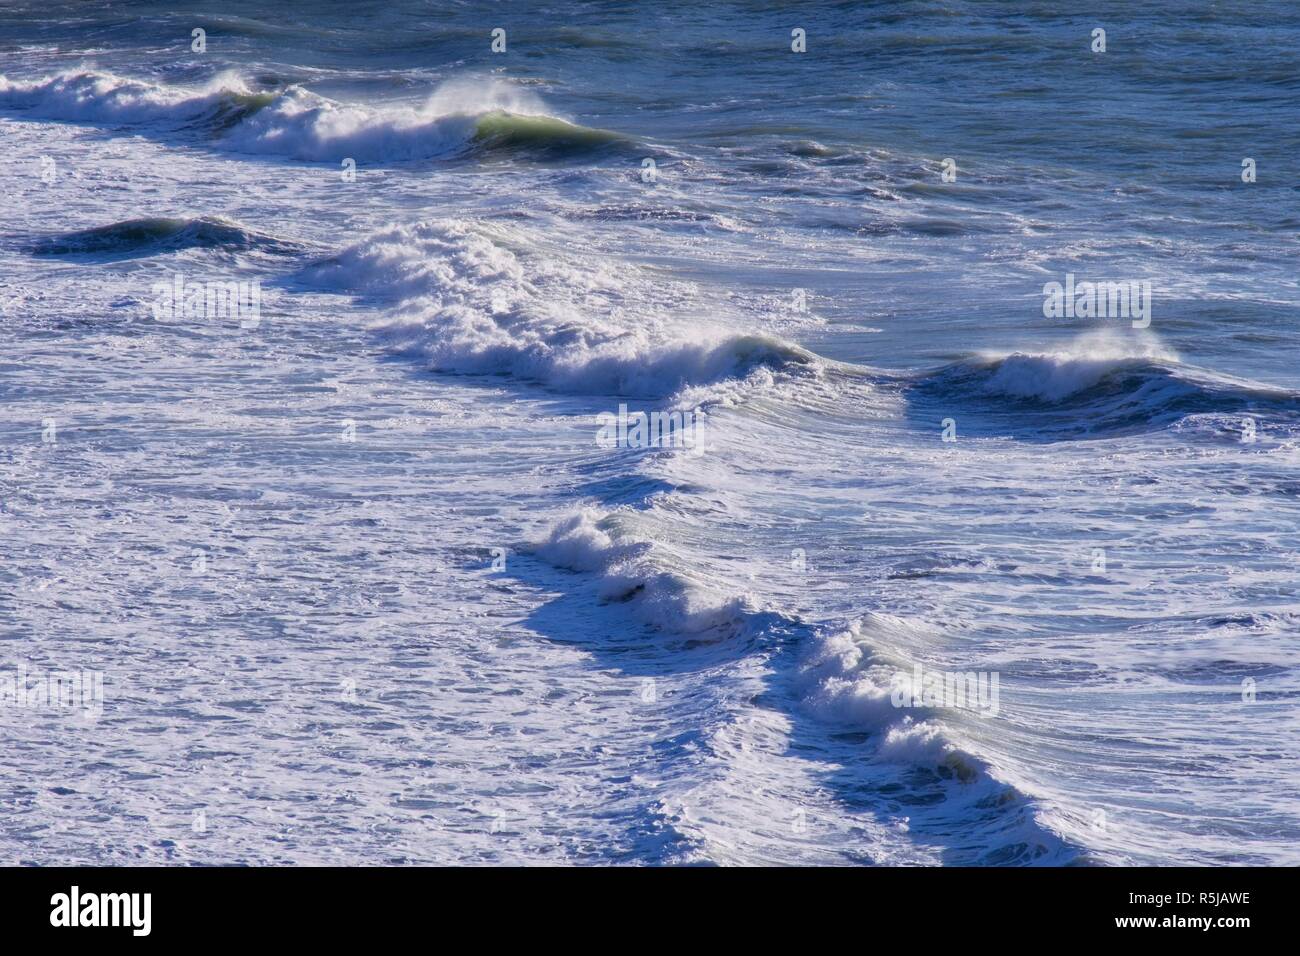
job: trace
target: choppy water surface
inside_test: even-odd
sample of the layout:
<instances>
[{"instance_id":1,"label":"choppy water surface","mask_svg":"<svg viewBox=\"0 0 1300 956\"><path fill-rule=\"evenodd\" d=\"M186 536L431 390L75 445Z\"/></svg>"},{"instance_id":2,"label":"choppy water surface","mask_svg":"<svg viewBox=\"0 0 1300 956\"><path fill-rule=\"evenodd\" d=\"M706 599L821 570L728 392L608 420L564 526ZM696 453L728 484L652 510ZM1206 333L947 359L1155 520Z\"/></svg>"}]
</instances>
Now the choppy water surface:
<instances>
[{"instance_id":1,"label":"choppy water surface","mask_svg":"<svg viewBox=\"0 0 1300 956\"><path fill-rule=\"evenodd\" d=\"M27 699L0 708L0 851L8 862L1296 864L1300 369L1295 360L1300 17L1288 5L1100 4L1080 13L983 3L655 5L379 4L8 4L0 16L4 273L0 274L0 677L82 671L102 677L103 699L90 709ZM1045 316L1043 287L1068 282L1150 283L1149 319ZM692 448L649 448L597 437L621 405L691 423ZM258 295L256 316L153 307L197 284ZM927 675L971 674L978 700L926 697Z\"/></svg>"}]
</instances>

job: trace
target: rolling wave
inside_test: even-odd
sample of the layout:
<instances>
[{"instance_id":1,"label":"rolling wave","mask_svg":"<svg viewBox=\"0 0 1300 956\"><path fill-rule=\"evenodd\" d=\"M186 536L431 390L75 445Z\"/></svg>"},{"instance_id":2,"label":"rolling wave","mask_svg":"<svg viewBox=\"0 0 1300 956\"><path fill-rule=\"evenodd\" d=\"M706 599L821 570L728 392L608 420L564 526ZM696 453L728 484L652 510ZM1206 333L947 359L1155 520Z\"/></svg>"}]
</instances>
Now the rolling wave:
<instances>
[{"instance_id":1,"label":"rolling wave","mask_svg":"<svg viewBox=\"0 0 1300 956\"><path fill-rule=\"evenodd\" d=\"M36 118L113 125L162 124L174 127L185 127L200 123L219 129L237 124L274 102L276 94L251 91L237 76L227 73L217 76L206 86L190 89L166 86L95 71L76 71L32 81L11 80L0 75L0 105Z\"/></svg>"},{"instance_id":2,"label":"rolling wave","mask_svg":"<svg viewBox=\"0 0 1300 956\"><path fill-rule=\"evenodd\" d=\"M1083 438L1156 431L1197 415L1256 416L1293 422L1300 420L1300 394L1182 364L1176 356L1155 346L1129 351L1110 349L1086 341L1067 351L971 357L922 375L912 383L912 393L928 407L969 409L999 429L1013 422L1018 437Z\"/></svg>"},{"instance_id":3,"label":"rolling wave","mask_svg":"<svg viewBox=\"0 0 1300 956\"><path fill-rule=\"evenodd\" d=\"M665 291L665 283L627 263L611 264L598 257L578 258L544 252L519 231L476 222L441 220L388 229L302 271L299 280L318 288L386 300L395 305L395 317L378 329L396 351L416 357L436 371L506 375L571 393L667 398L685 388L742 379L760 370L793 370L815 366L816 358L798 346L764 334L742 332L693 320L691 290Z\"/></svg>"},{"instance_id":4,"label":"rolling wave","mask_svg":"<svg viewBox=\"0 0 1300 956\"><path fill-rule=\"evenodd\" d=\"M901 711L891 699L896 686L909 679L906 670L885 661L874 644L904 649L917 638L919 624L889 615L871 614L842 628L819 627L757 606L750 594L726 594L661 545L623 530L616 511L608 514L586 506L558 522L542 540L524 545L523 550L555 567L595 575L600 600L625 604L637 618L659 631L700 641L739 638L759 644L793 636L798 658L794 672L784 678L793 687L795 706L823 723L869 734L872 760L913 767L932 776L939 800L977 808L962 817L983 832L984 862L1006 864L1075 862L1080 850L1038 820L1034 801L998 779L985 762L955 744L931 711Z\"/></svg>"},{"instance_id":5,"label":"rolling wave","mask_svg":"<svg viewBox=\"0 0 1300 956\"><path fill-rule=\"evenodd\" d=\"M584 127L547 114L539 99L500 80L446 82L421 108L343 104L295 86L276 92L251 90L235 73L222 73L203 87L191 88L164 85L93 71L79 71L27 82L0 76L0 105L28 117L113 126L152 127L167 130L202 128L224 149L311 161L380 163L508 153L542 159L561 159L633 143L615 132Z\"/></svg>"},{"instance_id":6,"label":"rolling wave","mask_svg":"<svg viewBox=\"0 0 1300 956\"><path fill-rule=\"evenodd\" d=\"M531 153L535 155L562 157L594 151L606 147L634 145L629 139L615 132L576 125L551 116L519 115L499 109L479 116L475 124L472 140L474 151L484 153Z\"/></svg>"}]
</instances>

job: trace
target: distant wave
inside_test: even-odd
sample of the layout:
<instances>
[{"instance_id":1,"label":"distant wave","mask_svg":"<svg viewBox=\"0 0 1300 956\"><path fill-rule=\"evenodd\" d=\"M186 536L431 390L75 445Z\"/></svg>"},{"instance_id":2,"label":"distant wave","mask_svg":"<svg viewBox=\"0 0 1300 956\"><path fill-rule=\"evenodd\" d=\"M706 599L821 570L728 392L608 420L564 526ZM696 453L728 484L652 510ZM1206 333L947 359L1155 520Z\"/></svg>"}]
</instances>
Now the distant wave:
<instances>
[{"instance_id":1,"label":"distant wave","mask_svg":"<svg viewBox=\"0 0 1300 956\"><path fill-rule=\"evenodd\" d=\"M823 720L884 734L879 750L884 757L945 767L967 782L978 776L982 769L974 759L956 749L933 722L911 716L893 704L895 689L910 682L909 672L887 662L879 655L879 644L904 649L921 640L922 624L888 614L872 613L843 627L819 629L805 648L797 679L805 708ZM909 688L919 695L921 688Z\"/></svg>"},{"instance_id":2,"label":"distant wave","mask_svg":"<svg viewBox=\"0 0 1300 956\"><path fill-rule=\"evenodd\" d=\"M259 250L275 254L292 254L302 251L303 246L296 242L257 232L234 221L218 217L174 218L150 217L123 221L104 226L41 238L30 247L30 251L39 255L66 255L99 253L126 257L192 248L222 248L240 250Z\"/></svg>"},{"instance_id":3,"label":"distant wave","mask_svg":"<svg viewBox=\"0 0 1300 956\"><path fill-rule=\"evenodd\" d=\"M746 597L722 595L685 575L681 570L662 566L651 542L620 534L609 517L590 507L575 512L552 528L546 538L528 546L533 554L555 567L598 575L599 593L603 600L627 602L644 622L661 630L682 634L713 632L717 636L730 636L756 623L754 609Z\"/></svg>"},{"instance_id":4,"label":"distant wave","mask_svg":"<svg viewBox=\"0 0 1300 956\"><path fill-rule=\"evenodd\" d=\"M626 137L610 131L579 126L551 116L519 115L499 110L480 115L475 124L473 142L475 150L482 152L513 152L518 151L561 156L582 153L608 146L630 144Z\"/></svg>"},{"instance_id":5,"label":"distant wave","mask_svg":"<svg viewBox=\"0 0 1300 956\"><path fill-rule=\"evenodd\" d=\"M275 100L275 94L250 90L234 74L222 74L203 87L185 89L126 78L103 72L82 71L65 73L39 80L19 81L0 76L0 105L38 118L81 122L125 125L163 123L181 127L201 122L217 129L233 125L263 109Z\"/></svg>"},{"instance_id":6,"label":"distant wave","mask_svg":"<svg viewBox=\"0 0 1300 956\"><path fill-rule=\"evenodd\" d=\"M664 299L657 280L628 263L609 263L597 257L567 259L543 252L517 231L481 223L447 219L388 229L302 271L299 280L319 288L392 300L396 317L379 330L395 350L420 358L437 371L508 375L572 393L666 398L686 387L742 378L759 369L792 369L814 365L815 357L797 346L763 334L737 332L673 310L687 308L687 303Z\"/></svg>"},{"instance_id":7,"label":"distant wave","mask_svg":"<svg viewBox=\"0 0 1300 956\"><path fill-rule=\"evenodd\" d=\"M584 127L547 114L539 98L499 80L455 81L442 85L422 107L374 107L344 104L294 86L278 92L252 91L237 74L225 73L197 89L165 85L84 70L27 82L0 77L0 106L32 117L106 125L152 126L167 129L204 129L225 149L315 161L398 162L442 157L521 153L541 159L566 157L633 143L617 133Z\"/></svg>"},{"instance_id":8,"label":"distant wave","mask_svg":"<svg viewBox=\"0 0 1300 956\"><path fill-rule=\"evenodd\" d=\"M1218 414L1300 416L1300 394L1226 376L1180 363L1176 356L1154 344L1126 350L1104 340L1086 339L1067 351L971 357L921 376L912 387L929 402L960 401L971 407L1015 415L1018 423L1061 438L1148 431L1169 426L1191 415Z\"/></svg>"}]
</instances>

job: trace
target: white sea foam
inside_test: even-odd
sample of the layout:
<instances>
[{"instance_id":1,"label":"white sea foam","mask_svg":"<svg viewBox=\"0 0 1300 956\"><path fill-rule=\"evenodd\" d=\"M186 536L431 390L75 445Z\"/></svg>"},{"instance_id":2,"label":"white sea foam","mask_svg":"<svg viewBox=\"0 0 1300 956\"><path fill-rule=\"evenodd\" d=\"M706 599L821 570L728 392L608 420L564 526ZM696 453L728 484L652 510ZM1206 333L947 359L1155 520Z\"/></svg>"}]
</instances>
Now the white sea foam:
<instances>
[{"instance_id":1,"label":"white sea foam","mask_svg":"<svg viewBox=\"0 0 1300 956\"><path fill-rule=\"evenodd\" d=\"M759 609L749 595L731 597L688 576L684 562L674 562L667 548L622 528L619 515L586 508L565 518L530 549L534 555L558 567L595 574L603 600L625 602L636 616L663 632L688 635L769 634L771 625L794 627L805 644L801 663L793 678L799 705L820 721L870 732L874 738L866 754L886 765L915 766L933 771L935 780L945 781L942 802L916 811L919 826L942 825L945 819L979 820L975 826L988 827L996 844L1017 850L1023 859L1059 862L1071 859L1077 851L1040 823L1036 806L992 773L986 763L955 743L933 716L924 711L908 713L893 706L893 691L909 681L910 674L885 662L878 649L884 647L894 654L930 635L921 623L886 614L869 614L842 630L818 629ZM1014 808L1024 809L990 813L977 807Z\"/></svg>"},{"instance_id":2,"label":"white sea foam","mask_svg":"<svg viewBox=\"0 0 1300 956\"><path fill-rule=\"evenodd\" d=\"M880 646L903 647L925 638L927 629L919 623L883 613L871 613L841 629L829 629L818 632L810 642L800 666L797 680L807 710L822 719L884 734L878 752L887 758L908 762L941 762L956 751L943 736L939 727L924 719L919 720L894 705L895 692L909 688L910 670L885 661L880 654Z\"/></svg>"},{"instance_id":3,"label":"white sea foam","mask_svg":"<svg viewBox=\"0 0 1300 956\"><path fill-rule=\"evenodd\" d=\"M812 363L811 355L795 346L762 334L740 333L698 317L697 290L680 283L665 283L626 263L612 264L598 257L563 256L542 250L519 231L500 226L454 220L425 222L383 231L306 270L302 278L323 288L384 298L395 304L398 317L380 329L394 348L420 357L435 369L454 372L506 374L575 393L664 398L687 386L713 383L744 376L763 368Z\"/></svg>"},{"instance_id":4,"label":"white sea foam","mask_svg":"<svg viewBox=\"0 0 1300 956\"><path fill-rule=\"evenodd\" d=\"M16 170L49 152L61 169L36 202L20 187L8 208L16 231L64 251L258 249L287 229L335 245L358 243L303 278L363 298L290 297L310 322L280 324L273 361L246 361L247 346L112 328L120 273L17 258L7 312L19 424L59 415L59 454L20 437L11 509L42 520L14 523L20 604L12 622L76 661L87 626L112 637L111 654L139 655L120 674L118 771L151 770L107 796L126 807L148 806L171 789L198 807L214 797L136 743L177 642L191 649L206 699L238 719L210 720L212 706L177 708L177 740L247 753L262 788L221 787L227 819L262 820L265 796L291 808L341 767L361 787L345 809L394 831L381 847L365 839L375 828L327 824L283 842L259 825L223 829L224 853L242 859L374 859L391 844L417 860L672 859L681 842L702 860L798 861L873 853L877 821L914 834L915 859L993 862L1064 859L1037 823L1055 814L1070 839L1144 862L1294 861L1295 802L1275 759L1295 737L1268 707L1295 682L1289 617L1294 448L1276 447L1295 402L1180 364L1163 348L1049 346L967 362L924 380L953 391L964 442L950 449L898 410L867 416L866 386L880 375L793 374L806 355L757 331L785 328L748 300L778 257L858 264L859 239L839 245L806 217L785 244L764 209L786 216L795 197L785 174L756 201L754 168L729 161L705 192L706 158L668 172L656 192L591 171L495 166L471 196L462 170L397 169L359 205L319 202L343 155L373 162L582 138L535 104L468 92L405 105L343 104L297 90L257 94L235 76L193 89L99 76L0 85L0 110L106 125L139 124L110 145L77 129L8 122ZM391 313L381 332L435 368L526 377L557 389L709 402L711 453L700 459L593 452L577 469L551 413L619 406L414 375L374 358L358 330L375 301ZM892 704L934 609L967 630L936 653L1003 670L1015 691L998 721ZM1095 432L1150 429L1170 416L1203 429L1088 448L966 441L998 394L1056 406L1014 411L1018 438L1064 419ZM277 711L331 721L374 711L391 727L354 755L325 748L306 762L263 745ZM924 313L935 287L872 269L834 289L839 316ZM1253 312L1217 326L1187 315L1208 362L1245 370L1275 348L1232 336L1282 334ZM601 502L542 535L535 560L480 574L480 554L538 514L569 507L574 489ZM98 841L57 840L47 849L62 859L164 860L174 849L138 846L111 825ZM204 146L331 162L330 169L222 161L194 150L161 150L183 126ZM697 250L729 286L732 308L663 273ZM862 614L862 602L897 610L825 632L754 609L796 606L818 621ZM872 355L833 323L817 335L833 355L910 364L913 352ZM826 164L845 184L841 218L860 226L862 169ZM224 528L207 577L191 578L186 546ZM75 789L78 748L49 746L41 764ZM392 229L448 197L468 219ZM277 650L277 668L233 668L252 636ZM61 356L91 376L50 376L49 337L29 334L37 326L57 331ZM418 668L438 674L440 692L380 693ZM627 652L619 636L637 619L673 637ZM320 674L354 677L360 704L338 707ZM779 568L790 546L807 547L810 572L787 586ZM502 784L525 762L539 785L512 804ZM1256 761L1262 779L1199 772L1209 762ZM658 680L661 708L621 705L647 676ZM130 627L163 580L170 591L151 628ZM184 513L158 508L157 483L174 477ZM59 808L102 817L86 792L60 796ZM408 778L411 745L447 758ZM791 840L784 814L807 805L811 829ZM188 838L175 849L184 859L222 859ZM88 160L120 188L87 191ZM357 442L332 440L342 415L356 416ZM1243 414L1258 416L1260 443L1240 441ZM1178 781L1176 794L1150 794L1151 775ZM1242 679L1260 680L1260 702L1242 703ZM239 618L211 619L214 591ZM977 246L958 272L998 258ZM481 837L460 824L469 810L485 818ZM704 203L696 210L673 190L686 182ZM254 702L279 696L286 707L262 715ZM691 640L744 630L753 640ZM227 209L248 227L208 221ZM97 440L80 457L77 427ZM219 381L219 402L194 392ZM108 540L87 552L86 529ZM1110 572L1089 566L1104 547ZM505 834L486 830L501 809Z\"/></svg>"},{"instance_id":5,"label":"white sea foam","mask_svg":"<svg viewBox=\"0 0 1300 956\"><path fill-rule=\"evenodd\" d=\"M804 707L817 718L881 734L875 753L890 761L956 767L969 776L977 774L975 762L956 748L924 711L914 716L895 705L893 698L902 688L919 693L919 688L910 687L911 671L887 662L879 655L881 646L900 649L925 638L929 633L923 624L887 614L871 613L841 629L808 629L807 645L795 680ZM746 624L762 627L763 617L748 595L728 596L687 577L684 567L672 567L667 551L647 539L621 530L617 515L586 507L566 517L529 550L553 566L598 575L598 592L604 601L628 601L642 620L666 632L691 634L719 629L736 630Z\"/></svg>"},{"instance_id":6,"label":"white sea foam","mask_svg":"<svg viewBox=\"0 0 1300 956\"><path fill-rule=\"evenodd\" d=\"M236 72L226 71L201 86L173 86L92 70L78 70L36 80L14 80L0 75L0 105L39 118L111 125L160 125L174 128L206 123L223 134L216 142L229 149L315 161L395 162L433 158L477 148L515 147L537 149L588 148L619 140L616 134L581 127L549 114L537 95L496 78L459 78L445 82L420 106L344 104L296 86L276 92L253 90Z\"/></svg>"},{"instance_id":7,"label":"white sea foam","mask_svg":"<svg viewBox=\"0 0 1300 956\"><path fill-rule=\"evenodd\" d=\"M106 72L80 69L37 80L13 80L0 75L0 105L46 119L117 124L155 123L183 123L212 115L224 107L244 107L250 109L269 101L269 95L260 101L239 76L231 72L222 73L204 85L196 87L174 87L119 76Z\"/></svg>"},{"instance_id":8,"label":"white sea foam","mask_svg":"<svg viewBox=\"0 0 1300 956\"><path fill-rule=\"evenodd\" d=\"M675 568L663 550L655 548L652 542L620 530L616 516L585 507L560 521L543 539L529 547L536 556L557 567L598 575L598 593L604 601L627 601L642 621L670 633L734 632L742 626L753 607L747 596L727 596L688 578L680 568Z\"/></svg>"},{"instance_id":9,"label":"white sea foam","mask_svg":"<svg viewBox=\"0 0 1300 956\"><path fill-rule=\"evenodd\" d=\"M458 80L442 85L422 107L391 107L380 109L342 104L299 88L290 89L229 133L228 142L238 148L309 160L337 160L349 157L359 162L412 160L432 157L463 149L477 136L480 119L496 112L513 116L545 117L544 106L535 95L499 80Z\"/></svg>"},{"instance_id":10,"label":"white sea foam","mask_svg":"<svg viewBox=\"0 0 1300 956\"><path fill-rule=\"evenodd\" d=\"M241 150L318 161L351 158L358 162L422 159L442 155L464 147L474 134L475 116L468 114L437 115L414 109L391 108L382 112L341 104L301 89L292 89L231 131L226 142Z\"/></svg>"}]
</instances>

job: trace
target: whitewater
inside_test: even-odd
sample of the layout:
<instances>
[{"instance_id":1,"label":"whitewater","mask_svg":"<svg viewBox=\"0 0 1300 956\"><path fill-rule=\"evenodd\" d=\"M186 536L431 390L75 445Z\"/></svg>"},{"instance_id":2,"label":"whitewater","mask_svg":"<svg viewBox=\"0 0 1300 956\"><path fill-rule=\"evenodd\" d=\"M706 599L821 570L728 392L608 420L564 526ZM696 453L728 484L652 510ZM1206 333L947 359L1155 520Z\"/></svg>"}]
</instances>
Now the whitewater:
<instances>
[{"instance_id":1,"label":"whitewater","mask_svg":"<svg viewBox=\"0 0 1300 956\"><path fill-rule=\"evenodd\" d=\"M583 27L556 25L525 3L502 55L472 10L396 3L362 20L323 12L309 29L272 24L241 4L207 26L207 51L190 50L192 16L143 3L133 16L77 16L72 5L18 6L0 21L6 272L0 277L3 590L0 674L82 670L103 676L102 713L32 704L0 706L0 852L7 863L451 863L1013 865L1298 863L1296 789L1300 418L1294 204L1277 176L1244 183L1241 155L1288 156L1298 134L1275 105L1293 92L1292 54L1248 28L1181 36L1154 12L1141 25L1168 55L1252 60L1264 93L1206 113L1205 79L1119 50L1111 62L1065 62L1083 22L1027 18L1027 36L972 12L883 22L828 6L838 39L796 61L779 12L694 11L665 38L628 12L602 11ZM1044 317L1042 288L1069 273L1153 282L1151 328L1111 320ZM1033 101L1150 108L1169 97L1147 139L1082 154L1054 134ZM157 319L154 289L186 281L258 283L260 321ZM598 423L621 409L699 415L702 448L607 446ZM952 706L923 693L921 674L997 677L997 707ZM917 77L918 52L963 65L970 88L957 101L942 79ZM854 44L869 34L879 59L865 66ZM959 155L956 183L940 176L947 155Z\"/></svg>"}]
</instances>

